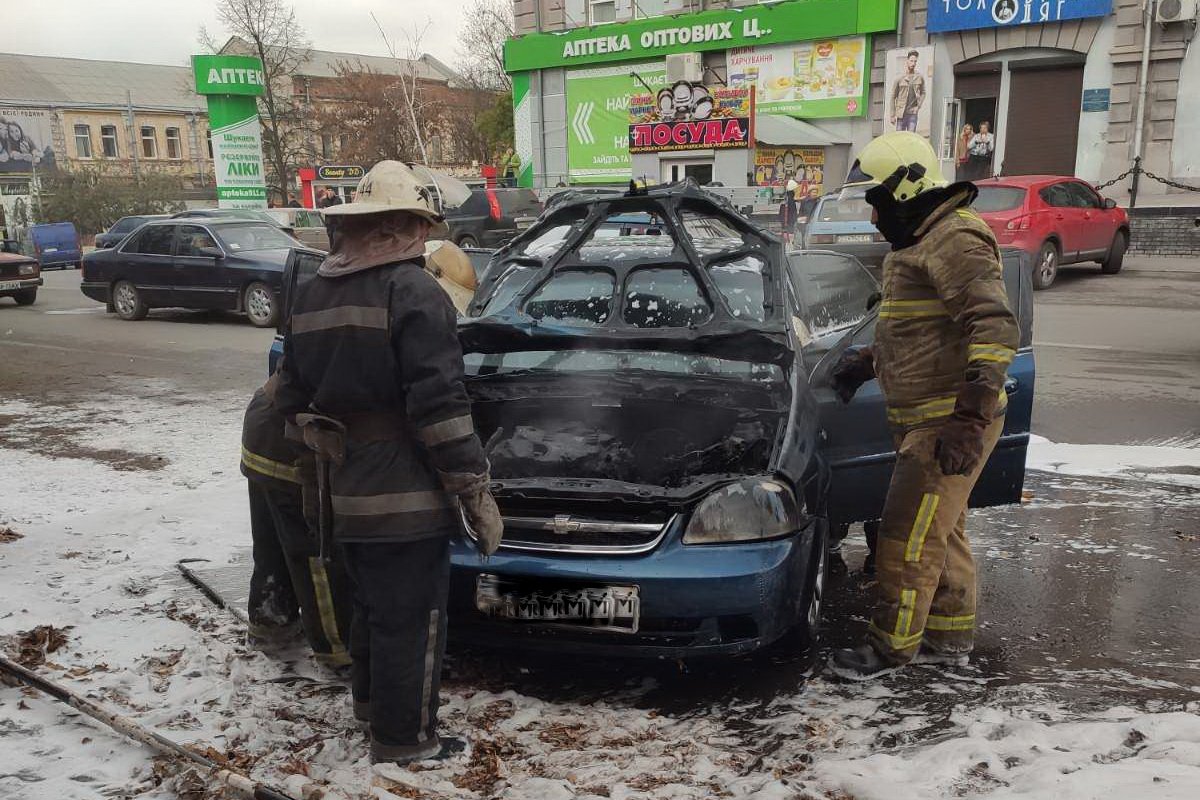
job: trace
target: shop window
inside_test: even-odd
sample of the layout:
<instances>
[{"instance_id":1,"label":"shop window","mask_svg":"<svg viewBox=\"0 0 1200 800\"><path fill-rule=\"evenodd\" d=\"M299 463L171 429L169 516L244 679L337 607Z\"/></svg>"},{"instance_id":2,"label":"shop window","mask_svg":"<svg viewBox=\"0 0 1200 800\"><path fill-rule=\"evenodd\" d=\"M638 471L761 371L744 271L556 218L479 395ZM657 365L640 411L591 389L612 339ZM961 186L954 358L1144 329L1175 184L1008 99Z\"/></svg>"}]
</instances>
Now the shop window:
<instances>
[{"instance_id":1,"label":"shop window","mask_svg":"<svg viewBox=\"0 0 1200 800\"><path fill-rule=\"evenodd\" d=\"M616 21L616 4L615 0L589 0L588 7L588 24L598 24L611 23Z\"/></svg>"},{"instance_id":2,"label":"shop window","mask_svg":"<svg viewBox=\"0 0 1200 800\"><path fill-rule=\"evenodd\" d=\"M180 128L166 128L166 132L167 155L169 159L177 160L182 159L182 143L180 133Z\"/></svg>"},{"instance_id":3,"label":"shop window","mask_svg":"<svg viewBox=\"0 0 1200 800\"><path fill-rule=\"evenodd\" d=\"M633 4L634 14L635 18L641 19L662 16L667 13L668 0L634 0Z\"/></svg>"},{"instance_id":4,"label":"shop window","mask_svg":"<svg viewBox=\"0 0 1200 800\"><path fill-rule=\"evenodd\" d=\"M158 158L157 147L156 129L151 126L141 126L140 132L142 156L149 159Z\"/></svg>"},{"instance_id":5,"label":"shop window","mask_svg":"<svg viewBox=\"0 0 1200 800\"><path fill-rule=\"evenodd\" d=\"M711 309L694 278L684 269L651 268L633 271L626 280L623 316L625 322L639 328L682 328L701 324L711 318Z\"/></svg>"},{"instance_id":6,"label":"shop window","mask_svg":"<svg viewBox=\"0 0 1200 800\"><path fill-rule=\"evenodd\" d=\"M74 127L74 135L75 139L77 156L82 159L88 159L92 158L92 146L90 126L83 124L76 124Z\"/></svg>"},{"instance_id":7,"label":"shop window","mask_svg":"<svg viewBox=\"0 0 1200 800\"><path fill-rule=\"evenodd\" d=\"M101 135L102 153L105 158L119 158L119 145L116 125L106 125L101 127Z\"/></svg>"},{"instance_id":8,"label":"shop window","mask_svg":"<svg viewBox=\"0 0 1200 800\"><path fill-rule=\"evenodd\" d=\"M541 320L547 318L580 327L594 327L604 324L610 315L615 289L615 277L608 272L584 270L570 270L558 273L540 287L525 305L525 312L532 318Z\"/></svg>"}]
</instances>

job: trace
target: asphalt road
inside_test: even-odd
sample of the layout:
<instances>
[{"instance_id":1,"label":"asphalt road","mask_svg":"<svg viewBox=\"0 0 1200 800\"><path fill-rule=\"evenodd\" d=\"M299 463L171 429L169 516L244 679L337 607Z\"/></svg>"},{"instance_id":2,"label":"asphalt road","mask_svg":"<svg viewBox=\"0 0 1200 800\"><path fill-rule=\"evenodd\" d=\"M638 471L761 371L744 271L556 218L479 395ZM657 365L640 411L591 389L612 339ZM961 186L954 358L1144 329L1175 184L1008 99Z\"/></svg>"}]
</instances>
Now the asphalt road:
<instances>
[{"instance_id":1,"label":"asphalt road","mask_svg":"<svg viewBox=\"0 0 1200 800\"><path fill-rule=\"evenodd\" d=\"M1033 431L1057 442L1117 444L1200 440L1200 262L1163 261L1159 272L1153 262L1115 276L1102 276L1091 269L1063 270L1053 288L1036 294L1035 346L1037 369ZM123 322L78 291L78 271L50 272L34 306L19 309L11 300L0 300L0 384L8 395L69 402L72 393L97 393L136 378L166 382L190 394L216 390L252 390L263 381L272 332L253 328L244 318L229 313L159 310L142 322Z\"/></svg>"}]
</instances>

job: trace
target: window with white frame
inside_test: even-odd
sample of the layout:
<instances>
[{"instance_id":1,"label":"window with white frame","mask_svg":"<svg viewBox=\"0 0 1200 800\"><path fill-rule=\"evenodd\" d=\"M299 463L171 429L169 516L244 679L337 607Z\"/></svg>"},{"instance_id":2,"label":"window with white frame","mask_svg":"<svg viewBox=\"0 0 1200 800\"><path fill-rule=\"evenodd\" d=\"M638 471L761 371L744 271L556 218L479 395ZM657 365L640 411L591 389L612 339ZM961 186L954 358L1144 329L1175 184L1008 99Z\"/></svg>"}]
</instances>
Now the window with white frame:
<instances>
[{"instance_id":1,"label":"window with white frame","mask_svg":"<svg viewBox=\"0 0 1200 800\"><path fill-rule=\"evenodd\" d=\"M597 24L616 22L616 0L588 0L588 24Z\"/></svg>"},{"instance_id":2,"label":"window with white frame","mask_svg":"<svg viewBox=\"0 0 1200 800\"><path fill-rule=\"evenodd\" d=\"M634 17L638 19L648 18L662 16L666 14L669 0L632 0Z\"/></svg>"},{"instance_id":3,"label":"window with white frame","mask_svg":"<svg viewBox=\"0 0 1200 800\"><path fill-rule=\"evenodd\" d=\"M116 125L103 125L101 128L101 147L103 158L119 158L119 145L117 129Z\"/></svg>"},{"instance_id":4,"label":"window with white frame","mask_svg":"<svg viewBox=\"0 0 1200 800\"><path fill-rule=\"evenodd\" d=\"M165 129L167 150L167 158L175 160L182 159L182 142L179 128L171 127Z\"/></svg>"},{"instance_id":5,"label":"window with white frame","mask_svg":"<svg viewBox=\"0 0 1200 800\"><path fill-rule=\"evenodd\" d=\"M149 159L158 158L157 147L156 129L152 126L141 126L140 132L142 156Z\"/></svg>"},{"instance_id":6,"label":"window with white frame","mask_svg":"<svg viewBox=\"0 0 1200 800\"><path fill-rule=\"evenodd\" d=\"M74 135L75 139L77 156L82 159L92 159L92 143L90 126L85 124L76 124L74 127Z\"/></svg>"}]
</instances>

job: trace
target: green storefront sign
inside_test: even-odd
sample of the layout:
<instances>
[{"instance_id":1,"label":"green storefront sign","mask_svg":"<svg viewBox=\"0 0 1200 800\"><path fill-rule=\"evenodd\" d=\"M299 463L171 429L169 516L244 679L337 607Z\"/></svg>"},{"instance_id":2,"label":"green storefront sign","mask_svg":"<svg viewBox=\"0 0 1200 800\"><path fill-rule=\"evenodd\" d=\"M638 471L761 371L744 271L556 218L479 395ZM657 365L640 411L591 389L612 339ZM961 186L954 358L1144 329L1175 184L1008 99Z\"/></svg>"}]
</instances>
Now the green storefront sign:
<instances>
[{"instance_id":1,"label":"green storefront sign","mask_svg":"<svg viewBox=\"0 0 1200 800\"><path fill-rule=\"evenodd\" d=\"M220 208L264 209L268 207L257 100L264 91L264 76L261 60L252 57L221 55L197 55L192 58L196 92L207 97L217 189L218 204Z\"/></svg>"},{"instance_id":2,"label":"green storefront sign","mask_svg":"<svg viewBox=\"0 0 1200 800\"><path fill-rule=\"evenodd\" d=\"M661 61L568 71L566 77L566 94L568 175L571 183L612 183L627 180L631 177L631 161L629 151L629 124L628 107L630 95L645 94L647 84L653 92L666 85L665 63Z\"/></svg>"},{"instance_id":3,"label":"green storefront sign","mask_svg":"<svg viewBox=\"0 0 1200 800\"><path fill-rule=\"evenodd\" d=\"M505 67L511 73L537 69L643 59L676 53L715 50L783 43L896 29L898 0L787 0L773 4L662 17L574 29L562 32L531 34L507 40L505 47Z\"/></svg>"}]
</instances>

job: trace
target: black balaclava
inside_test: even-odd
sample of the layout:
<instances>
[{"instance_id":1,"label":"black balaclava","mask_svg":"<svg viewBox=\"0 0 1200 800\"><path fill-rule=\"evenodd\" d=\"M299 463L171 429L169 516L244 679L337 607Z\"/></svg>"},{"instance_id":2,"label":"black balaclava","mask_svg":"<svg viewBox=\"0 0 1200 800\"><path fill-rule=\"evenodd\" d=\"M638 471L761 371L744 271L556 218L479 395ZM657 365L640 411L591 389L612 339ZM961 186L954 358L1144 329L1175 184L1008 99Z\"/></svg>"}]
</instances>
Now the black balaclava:
<instances>
[{"instance_id":1,"label":"black balaclava","mask_svg":"<svg viewBox=\"0 0 1200 800\"><path fill-rule=\"evenodd\" d=\"M959 207L968 205L974 201L978 191L974 184L965 181L927 190L911 200L897 202L893 193L895 186L907 175L902 167L886 180L866 192L865 199L877 212L876 227L895 251L909 247L917 241L915 233L934 210L959 193L965 193Z\"/></svg>"}]
</instances>

